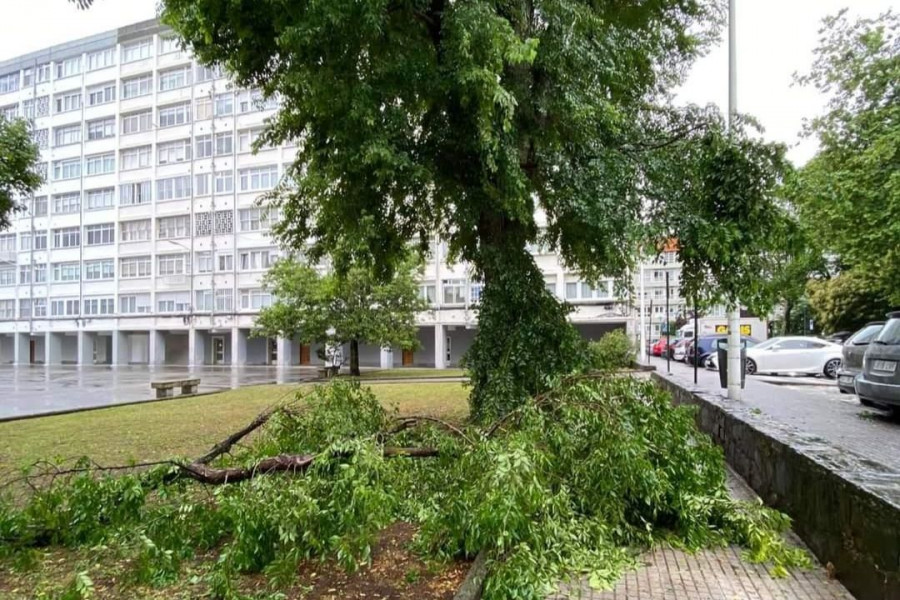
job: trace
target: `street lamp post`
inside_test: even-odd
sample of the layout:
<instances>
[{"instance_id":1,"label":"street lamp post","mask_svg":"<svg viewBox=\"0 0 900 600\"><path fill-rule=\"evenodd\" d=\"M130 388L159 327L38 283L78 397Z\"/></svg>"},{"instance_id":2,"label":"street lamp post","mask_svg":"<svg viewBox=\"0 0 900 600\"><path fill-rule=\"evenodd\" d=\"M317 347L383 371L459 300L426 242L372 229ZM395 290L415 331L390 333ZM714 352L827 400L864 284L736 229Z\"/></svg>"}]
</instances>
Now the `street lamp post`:
<instances>
[{"instance_id":1,"label":"street lamp post","mask_svg":"<svg viewBox=\"0 0 900 600\"><path fill-rule=\"evenodd\" d=\"M733 400L741 400L741 386L743 365L741 359L740 304L737 298L733 298L728 320L727 383L728 399ZM729 60L728 77L728 114L727 119L729 134L732 130L734 119L737 111L736 52L736 0L729 0L728 39Z\"/></svg>"}]
</instances>

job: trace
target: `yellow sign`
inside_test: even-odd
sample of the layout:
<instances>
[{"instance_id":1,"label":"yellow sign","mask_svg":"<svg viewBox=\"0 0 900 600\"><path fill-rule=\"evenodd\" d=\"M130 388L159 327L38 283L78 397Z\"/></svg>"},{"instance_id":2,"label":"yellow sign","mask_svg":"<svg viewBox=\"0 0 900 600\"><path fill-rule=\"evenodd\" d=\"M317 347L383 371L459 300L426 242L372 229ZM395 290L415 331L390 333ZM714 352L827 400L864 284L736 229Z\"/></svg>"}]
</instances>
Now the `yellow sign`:
<instances>
[{"instance_id":1,"label":"yellow sign","mask_svg":"<svg viewBox=\"0 0 900 600\"><path fill-rule=\"evenodd\" d=\"M730 331L728 325L715 325L715 333L720 334L726 334ZM751 326L748 324L741 324L740 327L740 331L742 335L751 336Z\"/></svg>"}]
</instances>

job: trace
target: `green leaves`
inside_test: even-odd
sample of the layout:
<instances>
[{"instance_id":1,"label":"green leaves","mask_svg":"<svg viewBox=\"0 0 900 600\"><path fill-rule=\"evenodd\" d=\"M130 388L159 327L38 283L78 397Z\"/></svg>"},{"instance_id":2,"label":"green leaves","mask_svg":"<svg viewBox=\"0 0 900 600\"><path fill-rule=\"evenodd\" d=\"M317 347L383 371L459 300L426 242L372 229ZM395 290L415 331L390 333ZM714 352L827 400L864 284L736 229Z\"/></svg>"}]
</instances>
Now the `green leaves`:
<instances>
[{"instance_id":1,"label":"green leaves","mask_svg":"<svg viewBox=\"0 0 900 600\"><path fill-rule=\"evenodd\" d=\"M19 206L17 202L38 188L43 179L36 169L40 156L39 149L32 139L28 124L24 119L16 119L11 122L0 116L0 230L8 229L12 212Z\"/></svg>"}]
</instances>

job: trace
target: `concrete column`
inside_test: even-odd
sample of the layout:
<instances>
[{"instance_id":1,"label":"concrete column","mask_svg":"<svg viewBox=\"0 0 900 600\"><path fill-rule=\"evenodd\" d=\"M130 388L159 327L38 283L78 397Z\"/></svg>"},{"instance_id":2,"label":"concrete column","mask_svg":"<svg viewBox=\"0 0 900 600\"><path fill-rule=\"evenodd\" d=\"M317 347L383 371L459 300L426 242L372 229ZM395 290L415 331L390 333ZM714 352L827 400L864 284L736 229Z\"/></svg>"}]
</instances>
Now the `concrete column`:
<instances>
[{"instance_id":1,"label":"concrete column","mask_svg":"<svg viewBox=\"0 0 900 600\"><path fill-rule=\"evenodd\" d=\"M277 340L277 350L278 366L290 366L294 365L294 344L292 340L279 337Z\"/></svg>"},{"instance_id":2,"label":"concrete column","mask_svg":"<svg viewBox=\"0 0 900 600\"><path fill-rule=\"evenodd\" d=\"M393 352L391 347L382 347L380 353L380 368L385 369L389 369L393 367Z\"/></svg>"},{"instance_id":3,"label":"concrete column","mask_svg":"<svg viewBox=\"0 0 900 600\"><path fill-rule=\"evenodd\" d=\"M113 331L112 336L112 365L127 366L130 362L130 347L128 333L119 331Z\"/></svg>"},{"instance_id":4,"label":"concrete column","mask_svg":"<svg viewBox=\"0 0 900 600\"><path fill-rule=\"evenodd\" d=\"M436 369L442 369L446 368L446 359L445 352L446 354L445 341L446 333L444 325L436 324L434 328L435 330L435 358L434 363Z\"/></svg>"},{"instance_id":5,"label":"concrete column","mask_svg":"<svg viewBox=\"0 0 900 600\"><path fill-rule=\"evenodd\" d=\"M206 348L205 337L203 333L191 327L188 333L188 366L192 367L205 364L206 356Z\"/></svg>"},{"instance_id":6,"label":"concrete column","mask_svg":"<svg viewBox=\"0 0 900 600\"><path fill-rule=\"evenodd\" d=\"M61 334L55 334L49 331L45 333L45 365L58 365L62 363L62 343Z\"/></svg>"},{"instance_id":7,"label":"concrete column","mask_svg":"<svg viewBox=\"0 0 900 600\"><path fill-rule=\"evenodd\" d=\"M77 337L77 355L76 359L79 366L88 365L93 365L93 353L95 340L93 334L83 331L79 331Z\"/></svg>"},{"instance_id":8,"label":"concrete column","mask_svg":"<svg viewBox=\"0 0 900 600\"><path fill-rule=\"evenodd\" d=\"M29 333L14 333L14 365L26 365L30 364L30 344L31 338Z\"/></svg>"},{"instance_id":9,"label":"concrete column","mask_svg":"<svg viewBox=\"0 0 900 600\"><path fill-rule=\"evenodd\" d=\"M247 359L247 332L237 327L233 327L231 331L231 366L245 366Z\"/></svg>"},{"instance_id":10,"label":"concrete column","mask_svg":"<svg viewBox=\"0 0 900 600\"><path fill-rule=\"evenodd\" d=\"M165 339L164 332L155 330L151 330L149 333L149 365L165 365Z\"/></svg>"}]
</instances>

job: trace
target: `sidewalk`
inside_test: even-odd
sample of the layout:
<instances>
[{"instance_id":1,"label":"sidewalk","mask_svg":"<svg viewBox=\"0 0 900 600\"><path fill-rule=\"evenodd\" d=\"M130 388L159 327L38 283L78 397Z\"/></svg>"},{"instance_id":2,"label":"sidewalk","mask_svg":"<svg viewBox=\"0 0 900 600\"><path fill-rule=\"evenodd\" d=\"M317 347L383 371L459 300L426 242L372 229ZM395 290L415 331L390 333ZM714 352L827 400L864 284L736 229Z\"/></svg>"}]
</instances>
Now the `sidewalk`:
<instances>
[{"instance_id":1,"label":"sidewalk","mask_svg":"<svg viewBox=\"0 0 900 600\"><path fill-rule=\"evenodd\" d=\"M806 385L796 383L799 378L782 378L785 382L774 385L752 375L747 379L741 403L753 411L797 430L808 436L825 441L831 446L850 451L868 460L900 473L900 424L882 412L861 406L854 396L839 394L834 386ZM698 387L709 393L725 396L725 391L719 386L719 373L701 368L698 372ZM672 361L670 377L686 386L693 387L693 367ZM650 362L660 374L666 374L667 365L665 359L653 358Z\"/></svg>"},{"instance_id":2,"label":"sidewalk","mask_svg":"<svg viewBox=\"0 0 900 600\"><path fill-rule=\"evenodd\" d=\"M781 579L772 578L765 565L752 564L741 558L741 548L732 547L704 550L694 555L662 545L643 555L642 564L638 569L625 573L614 589L603 591L591 589L586 580L563 587L558 594L549 596L549 600L817 600L852 600L850 593L838 582L828 578L826 570L816 562L811 570L793 570L788 577ZM734 498L753 500L756 496L746 483L729 469L728 484ZM804 546L792 532L788 537L795 545Z\"/></svg>"}]
</instances>

